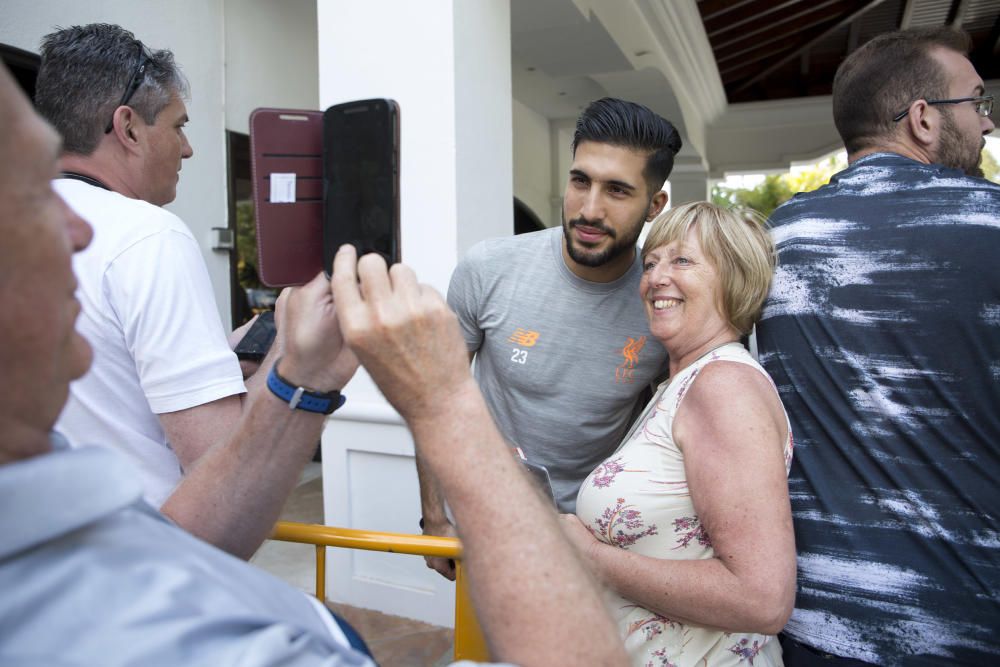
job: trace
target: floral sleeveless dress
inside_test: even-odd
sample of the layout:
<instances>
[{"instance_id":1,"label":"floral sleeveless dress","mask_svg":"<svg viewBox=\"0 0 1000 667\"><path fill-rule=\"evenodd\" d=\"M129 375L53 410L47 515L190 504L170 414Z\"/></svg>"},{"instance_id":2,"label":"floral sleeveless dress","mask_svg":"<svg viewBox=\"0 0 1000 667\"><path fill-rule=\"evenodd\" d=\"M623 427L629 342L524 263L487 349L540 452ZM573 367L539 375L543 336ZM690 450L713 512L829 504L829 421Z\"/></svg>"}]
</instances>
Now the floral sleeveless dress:
<instances>
[{"instance_id":1,"label":"floral sleeveless dress","mask_svg":"<svg viewBox=\"0 0 1000 667\"><path fill-rule=\"evenodd\" d=\"M748 364L766 375L763 369L739 343L730 343L711 351L671 379L663 383L617 451L594 470L583 482L577 500L577 515L599 540L650 557L681 560L708 559L714 556L710 538L699 522L687 487L683 454L672 439L672 422L685 393L704 366L715 361L729 361ZM632 664L638 667L662 667L750 665L757 667L782 666L781 649L774 635L730 633L680 623L647 610L609 591L609 609L617 622ZM791 427L785 447L786 475L792 460Z\"/></svg>"}]
</instances>

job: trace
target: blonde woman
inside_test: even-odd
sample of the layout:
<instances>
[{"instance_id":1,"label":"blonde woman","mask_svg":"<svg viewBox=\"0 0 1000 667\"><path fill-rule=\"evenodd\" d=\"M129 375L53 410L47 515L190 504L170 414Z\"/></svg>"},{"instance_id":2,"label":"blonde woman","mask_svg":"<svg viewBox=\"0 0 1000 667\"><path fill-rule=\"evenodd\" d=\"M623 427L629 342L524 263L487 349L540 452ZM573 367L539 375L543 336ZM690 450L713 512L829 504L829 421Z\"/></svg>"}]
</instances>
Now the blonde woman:
<instances>
[{"instance_id":1,"label":"blonde woman","mask_svg":"<svg viewBox=\"0 0 1000 667\"><path fill-rule=\"evenodd\" d=\"M735 665L781 665L781 649L775 636L789 617L794 603L796 559L786 478L793 450L789 424L773 382L739 342L759 316L774 270L774 248L766 229L755 219L699 201L672 209L656 219L642 249L644 272L640 287L652 333L668 350L670 378L663 383L618 450L593 471L579 490L576 515L563 515L563 528L609 591L610 605L634 666Z\"/></svg>"}]
</instances>

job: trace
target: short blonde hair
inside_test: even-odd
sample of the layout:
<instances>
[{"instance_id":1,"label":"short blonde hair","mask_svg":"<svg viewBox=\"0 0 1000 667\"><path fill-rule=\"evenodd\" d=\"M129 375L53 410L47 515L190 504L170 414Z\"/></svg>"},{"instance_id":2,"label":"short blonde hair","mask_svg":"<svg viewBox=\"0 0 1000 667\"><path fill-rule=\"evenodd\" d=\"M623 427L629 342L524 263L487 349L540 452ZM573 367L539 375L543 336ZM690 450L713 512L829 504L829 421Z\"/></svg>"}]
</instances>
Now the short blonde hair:
<instances>
[{"instance_id":1,"label":"short blonde hair","mask_svg":"<svg viewBox=\"0 0 1000 667\"><path fill-rule=\"evenodd\" d=\"M763 217L751 210L731 210L706 202L691 202L663 212L654 221L642 248L642 257L664 245L684 239L692 228L696 230L701 246L707 257L719 274L722 289L720 311L742 335L748 334L759 317L769 290L776 263L775 248Z\"/></svg>"}]
</instances>

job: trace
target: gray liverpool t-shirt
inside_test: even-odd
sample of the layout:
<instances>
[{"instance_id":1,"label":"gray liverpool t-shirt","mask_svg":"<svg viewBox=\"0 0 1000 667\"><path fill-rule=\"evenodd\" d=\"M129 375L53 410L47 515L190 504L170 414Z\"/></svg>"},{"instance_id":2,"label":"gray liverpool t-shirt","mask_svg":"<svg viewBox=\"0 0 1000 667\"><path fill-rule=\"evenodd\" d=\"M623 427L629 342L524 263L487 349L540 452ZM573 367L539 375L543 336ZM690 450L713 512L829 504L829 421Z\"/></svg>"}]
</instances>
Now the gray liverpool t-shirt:
<instances>
[{"instance_id":1,"label":"gray liverpool t-shirt","mask_svg":"<svg viewBox=\"0 0 1000 667\"><path fill-rule=\"evenodd\" d=\"M453 273L448 293L448 303L457 313L469 350L477 352L474 373L500 430L508 440L522 448L529 461L548 467L561 511L573 512L579 484L618 444L627 429L639 394L666 369L666 352L658 341L651 336L639 291L642 264L639 256L626 274L612 283L594 283L580 279L567 268L562 253L562 229L555 228L525 235L484 241L472 247Z\"/></svg>"}]
</instances>

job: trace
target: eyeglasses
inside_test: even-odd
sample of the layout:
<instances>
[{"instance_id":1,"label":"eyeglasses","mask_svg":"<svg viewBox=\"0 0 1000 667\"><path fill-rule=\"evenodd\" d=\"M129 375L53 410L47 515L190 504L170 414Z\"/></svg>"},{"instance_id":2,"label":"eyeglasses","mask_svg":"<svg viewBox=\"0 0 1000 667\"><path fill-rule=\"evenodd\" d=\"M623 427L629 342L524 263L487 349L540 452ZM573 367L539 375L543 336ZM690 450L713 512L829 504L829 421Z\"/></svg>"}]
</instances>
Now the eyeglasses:
<instances>
[{"instance_id":1,"label":"eyeglasses","mask_svg":"<svg viewBox=\"0 0 1000 667\"><path fill-rule=\"evenodd\" d=\"M150 60L145 54L140 43L139 48L140 59L139 63L119 103L115 106L110 119L104 131L105 134L111 133L113 127L114 113L118 108L127 104L144 80L146 68Z\"/></svg>"},{"instance_id":2,"label":"eyeglasses","mask_svg":"<svg viewBox=\"0 0 1000 667\"><path fill-rule=\"evenodd\" d=\"M973 102L975 105L975 111L979 116L987 117L991 115L993 108L993 104L994 96L985 96L935 100L926 100L927 105L952 104L957 104L967 102ZM909 110L907 109L897 115L893 118L893 122L898 122L908 114Z\"/></svg>"}]
</instances>

